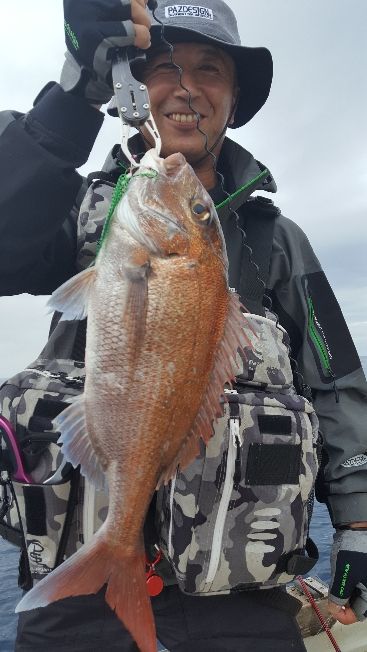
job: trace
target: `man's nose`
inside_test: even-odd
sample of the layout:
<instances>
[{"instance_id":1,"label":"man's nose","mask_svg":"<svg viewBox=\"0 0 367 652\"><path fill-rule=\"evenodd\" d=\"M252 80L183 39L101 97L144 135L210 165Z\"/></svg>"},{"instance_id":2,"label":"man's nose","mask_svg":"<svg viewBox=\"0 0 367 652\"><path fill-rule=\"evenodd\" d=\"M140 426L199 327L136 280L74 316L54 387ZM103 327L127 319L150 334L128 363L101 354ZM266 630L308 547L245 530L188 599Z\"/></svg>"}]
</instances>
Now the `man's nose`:
<instances>
[{"instance_id":1,"label":"man's nose","mask_svg":"<svg viewBox=\"0 0 367 652\"><path fill-rule=\"evenodd\" d=\"M185 98L188 102L190 93L191 99L198 98L201 94L201 90L200 86L197 82L194 75L187 71L182 71L182 73L178 78L178 82L176 86L174 91L175 97L180 98Z\"/></svg>"}]
</instances>

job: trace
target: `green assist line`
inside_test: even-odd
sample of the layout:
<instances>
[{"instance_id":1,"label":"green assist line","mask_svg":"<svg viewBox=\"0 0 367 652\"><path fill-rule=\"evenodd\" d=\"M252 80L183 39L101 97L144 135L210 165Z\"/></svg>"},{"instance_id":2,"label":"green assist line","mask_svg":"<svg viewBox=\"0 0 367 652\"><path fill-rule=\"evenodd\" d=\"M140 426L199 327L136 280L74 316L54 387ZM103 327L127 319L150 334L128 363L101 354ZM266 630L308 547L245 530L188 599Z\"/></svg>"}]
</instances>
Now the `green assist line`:
<instances>
[{"instance_id":1,"label":"green assist line","mask_svg":"<svg viewBox=\"0 0 367 652\"><path fill-rule=\"evenodd\" d=\"M152 172L138 173L132 176L125 172L120 175L116 184L112 197L110 206L102 231L101 236L97 244L96 259L103 243L108 235L116 207L126 192L128 188L130 181L135 178L141 176L150 178L154 178L158 176L157 171L150 171Z\"/></svg>"},{"instance_id":2,"label":"green assist line","mask_svg":"<svg viewBox=\"0 0 367 652\"><path fill-rule=\"evenodd\" d=\"M321 361L326 371L333 375L332 372L329 355L324 343L321 338L317 330L315 322L315 312L312 300L309 296L307 300L309 313L308 324L308 328L310 336L316 347L319 352Z\"/></svg>"},{"instance_id":3,"label":"green assist line","mask_svg":"<svg viewBox=\"0 0 367 652\"><path fill-rule=\"evenodd\" d=\"M106 218L100 238L97 244L96 259L100 251L101 247L107 236L109 231L116 207L126 192L130 181L137 177L142 176L150 178L154 178L158 176L157 172L153 170L151 172L137 173L132 176L128 174L125 170L119 177L114 190L108 214ZM261 180L265 178L269 175L269 171L266 169L240 188L218 205L215 206L217 210L228 204L231 201L243 191L258 183Z\"/></svg>"},{"instance_id":4,"label":"green assist line","mask_svg":"<svg viewBox=\"0 0 367 652\"><path fill-rule=\"evenodd\" d=\"M266 169L254 178L242 186L232 194L229 196L219 204L214 207L218 210L230 203L234 199L242 192L247 189L256 184L261 180L265 179L269 175L269 171Z\"/></svg>"}]
</instances>

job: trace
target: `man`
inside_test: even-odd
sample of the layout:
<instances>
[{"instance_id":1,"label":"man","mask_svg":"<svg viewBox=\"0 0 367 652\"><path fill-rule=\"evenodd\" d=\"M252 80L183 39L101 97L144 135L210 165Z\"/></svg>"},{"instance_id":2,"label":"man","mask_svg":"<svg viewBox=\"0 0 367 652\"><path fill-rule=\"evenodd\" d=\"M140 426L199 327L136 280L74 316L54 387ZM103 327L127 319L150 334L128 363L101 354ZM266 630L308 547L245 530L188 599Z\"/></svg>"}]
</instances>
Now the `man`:
<instances>
[{"instance_id":1,"label":"man","mask_svg":"<svg viewBox=\"0 0 367 652\"><path fill-rule=\"evenodd\" d=\"M1 292L6 295L24 292L48 294L77 271L75 244L76 209L86 189L75 169L86 161L104 117L97 109L112 98L110 48L131 45L147 49L147 64L136 64L136 73L147 84L153 113L162 139L162 156L181 150L217 204L264 169L247 151L225 139L227 127L236 128L248 122L265 103L270 89L273 68L270 54L265 48L247 48L240 44L235 17L223 0L206 0L203 4L177 5L169 1L160 2L156 15L165 25L163 37L174 45L172 58L163 40L160 24L151 27L144 0L131 0L131 4L117 0L64 0L68 52L60 84L45 88L27 116L5 111L0 118L0 155L4 171L0 202ZM338 306L304 234L292 223L279 215L275 221L273 246L267 286L281 323L290 333L293 353L306 383L311 386L324 437L326 459L323 469L323 491L337 532L334 553L336 582L342 581L346 560L353 558L350 592L335 596L334 581L332 611L341 622L351 623L367 614L367 504L365 499L367 476L364 466L353 466L352 460L366 449L366 405L367 387L360 364ZM279 592L254 590L205 599L181 594L174 582L152 601L159 637L169 650L224 651L239 650L297 652L305 649L288 603L278 602ZM132 650L137 648L104 602L103 594L76 598L21 615L16 646L17 651L55 648L62 650ZM240 288L243 245L234 213L222 222L229 255L229 279L231 287ZM52 345L61 357L73 358L76 338L71 342L68 330L56 325ZM137 157L153 144L144 126L130 146ZM323 331L312 338L308 330L310 315L306 308L315 309ZM115 150L105 176L109 182L115 180L122 154ZM260 189L275 191L275 184L269 174ZM247 206L239 207L240 218ZM351 606L346 602L353 592Z\"/></svg>"}]
</instances>

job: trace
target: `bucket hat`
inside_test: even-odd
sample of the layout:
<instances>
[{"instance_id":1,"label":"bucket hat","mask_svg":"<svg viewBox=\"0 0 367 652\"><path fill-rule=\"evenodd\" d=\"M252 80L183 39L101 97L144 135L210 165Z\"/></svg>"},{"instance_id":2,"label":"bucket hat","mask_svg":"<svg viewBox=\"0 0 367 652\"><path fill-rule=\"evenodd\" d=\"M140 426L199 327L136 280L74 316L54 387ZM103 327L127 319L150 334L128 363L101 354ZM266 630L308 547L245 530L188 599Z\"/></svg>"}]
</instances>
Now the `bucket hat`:
<instances>
[{"instance_id":1,"label":"bucket hat","mask_svg":"<svg viewBox=\"0 0 367 652\"><path fill-rule=\"evenodd\" d=\"M229 6L222 0L205 0L191 2L187 4L176 4L174 0L159 0L155 14L158 20L164 24L163 35L169 42L193 42L208 43L222 48L232 57L236 65L239 89L239 95L237 107L231 127L235 128L245 125L261 108L267 100L271 87L273 72L273 63L270 51L263 47L248 47L241 44L236 18ZM151 38L153 47L162 43L162 26L154 20L151 29Z\"/></svg>"}]
</instances>

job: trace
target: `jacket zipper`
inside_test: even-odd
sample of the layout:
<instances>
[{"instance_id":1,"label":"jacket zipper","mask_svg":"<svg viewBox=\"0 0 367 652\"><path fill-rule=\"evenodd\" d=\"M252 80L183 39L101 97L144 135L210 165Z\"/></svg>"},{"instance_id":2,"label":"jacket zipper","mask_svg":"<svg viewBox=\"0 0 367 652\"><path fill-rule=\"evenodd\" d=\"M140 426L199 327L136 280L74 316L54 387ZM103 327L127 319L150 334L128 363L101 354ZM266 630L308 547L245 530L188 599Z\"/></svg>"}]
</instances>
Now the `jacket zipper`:
<instances>
[{"instance_id":1,"label":"jacket zipper","mask_svg":"<svg viewBox=\"0 0 367 652\"><path fill-rule=\"evenodd\" d=\"M339 403L339 392L336 383L336 378L331 365L331 361L326 342L324 340L318 329L312 298L308 295L307 300L309 314L308 321L308 326L309 334L319 354L319 357L321 364L332 379L336 403Z\"/></svg>"},{"instance_id":2,"label":"jacket zipper","mask_svg":"<svg viewBox=\"0 0 367 652\"><path fill-rule=\"evenodd\" d=\"M61 372L54 373L46 370L41 370L32 368L28 368L23 371L28 371L39 375L52 380L58 380L62 382L66 386L84 387L85 381L85 376L74 376L76 377L65 375Z\"/></svg>"},{"instance_id":3,"label":"jacket zipper","mask_svg":"<svg viewBox=\"0 0 367 652\"><path fill-rule=\"evenodd\" d=\"M330 363L330 357L321 335L319 335L315 321L315 313L313 303L310 297L307 300L309 312L309 319L308 323L309 331L311 337L320 355L320 359L325 369L332 377L333 373Z\"/></svg>"},{"instance_id":4,"label":"jacket zipper","mask_svg":"<svg viewBox=\"0 0 367 652\"><path fill-rule=\"evenodd\" d=\"M241 476L241 469L240 450L242 443L240 433L240 423L238 418L229 418L229 436L227 458L225 480L217 515L213 534L211 556L206 578L206 584L212 583L217 572L220 559L225 522L234 485L238 484Z\"/></svg>"},{"instance_id":5,"label":"jacket zipper","mask_svg":"<svg viewBox=\"0 0 367 652\"><path fill-rule=\"evenodd\" d=\"M170 517L168 537L168 554L170 559L173 559L173 552L174 554L172 542L173 526L173 511L174 495L177 477L177 470L175 475L172 479L171 482L169 498L170 513Z\"/></svg>"}]
</instances>

